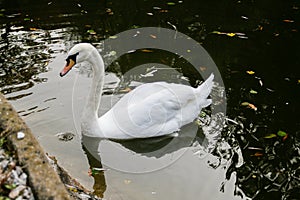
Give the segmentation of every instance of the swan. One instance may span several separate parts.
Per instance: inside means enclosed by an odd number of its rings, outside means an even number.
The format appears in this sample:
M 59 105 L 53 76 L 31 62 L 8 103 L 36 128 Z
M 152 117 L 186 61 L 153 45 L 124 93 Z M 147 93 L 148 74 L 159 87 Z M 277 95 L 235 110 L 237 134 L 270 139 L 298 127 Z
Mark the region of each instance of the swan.
M 88 62 L 92 65 L 93 75 L 92 83 L 85 107 L 82 114 L 81 124 L 82 134 L 89 137 L 93 137 L 113 139 L 120 139 L 147 138 L 167 135 L 171 135 L 179 131 L 182 126 L 192 122 L 198 115 L 202 108 L 209 106 L 213 100 L 208 98 L 212 88 L 214 75 L 212 73 L 205 82 L 196 88 L 190 86 L 172 83 L 161 82 L 147 83 L 141 85 L 123 96 L 110 110 L 100 117 L 98 117 L 98 111 L 100 103 L 104 81 L 104 76 L 105 68 L 103 60 L 96 48 L 88 43 L 79 43 L 72 47 L 67 56 L 65 66 L 60 73 L 61 77 L 65 76 L 72 68 L 76 64 L 84 62 Z

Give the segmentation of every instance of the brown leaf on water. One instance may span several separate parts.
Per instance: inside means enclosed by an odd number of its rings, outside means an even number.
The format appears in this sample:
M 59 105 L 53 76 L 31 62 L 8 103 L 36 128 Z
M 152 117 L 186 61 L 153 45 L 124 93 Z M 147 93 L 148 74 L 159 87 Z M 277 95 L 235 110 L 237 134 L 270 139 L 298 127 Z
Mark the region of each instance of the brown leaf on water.
M 284 141 L 288 138 L 288 134 L 287 134 L 281 139 Z
M 159 10 L 160 13 L 167 13 L 169 11 L 165 9 L 162 10 Z
M 125 88 L 119 91 L 119 92 L 123 93 L 127 93 L 131 91 L 132 89 L 128 87 L 126 88 Z
M 263 153 L 259 152 L 255 152 L 257 153 L 250 155 L 252 156 L 259 157 L 263 156 Z
M 146 49 L 142 49 L 141 52 L 149 53 L 154 51 L 152 50 Z
M 203 72 L 207 70 L 208 69 L 204 66 L 200 66 L 200 70 Z
M 295 21 L 290 19 L 286 19 L 282 21 L 288 23 L 293 23 Z
M 253 104 L 249 103 L 248 107 L 256 111 L 257 109 L 257 107 Z
M 152 34 L 150 34 L 150 37 L 154 39 L 155 39 L 157 38 L 158 37 Z

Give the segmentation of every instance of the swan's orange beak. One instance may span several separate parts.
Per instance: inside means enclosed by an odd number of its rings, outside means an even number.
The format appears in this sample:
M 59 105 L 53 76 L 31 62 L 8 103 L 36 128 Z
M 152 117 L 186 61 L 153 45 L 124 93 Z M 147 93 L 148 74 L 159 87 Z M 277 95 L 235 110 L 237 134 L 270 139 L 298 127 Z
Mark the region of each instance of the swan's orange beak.
M 61 78 L 62 77 L 66 75 L 72 68 L 76 63 L 75 62 L 73 59 L 69 59 L 66 65 L 60 73 Z

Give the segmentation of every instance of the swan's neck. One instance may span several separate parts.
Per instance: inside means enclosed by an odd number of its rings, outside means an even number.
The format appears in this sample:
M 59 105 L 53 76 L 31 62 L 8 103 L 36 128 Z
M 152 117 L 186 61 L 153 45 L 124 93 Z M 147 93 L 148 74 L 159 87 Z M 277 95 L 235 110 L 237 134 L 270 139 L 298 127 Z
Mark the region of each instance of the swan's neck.
M 88 59 L 88 61 L 92 66 L 93 74 L 92 85 L 90 90 L 85 108 L 83 112 L 83 119 L 86 119 L 90 121 L 95 121 L 93 120 L 98 119 L 98 111 L 100 103 L 104 81 L 104 64 L 102 59 L 100 55 L 96 49 L 93 49 Z

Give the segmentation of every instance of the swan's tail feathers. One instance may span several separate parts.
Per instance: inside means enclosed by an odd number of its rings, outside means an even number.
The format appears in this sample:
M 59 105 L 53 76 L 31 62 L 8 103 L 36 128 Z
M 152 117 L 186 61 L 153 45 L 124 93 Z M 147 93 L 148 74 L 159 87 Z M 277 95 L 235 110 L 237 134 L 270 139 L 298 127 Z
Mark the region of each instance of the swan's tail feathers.
M 212 102 L 212 100 L 206 98 L 210 95 L 213 85 L 214 74 L 211 74 L 207 79 L 206 81 L 196 88 L 196 93 L 198 100 L 199 106 L 201 106 L 203 108 L 209 106 Z

